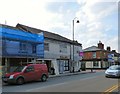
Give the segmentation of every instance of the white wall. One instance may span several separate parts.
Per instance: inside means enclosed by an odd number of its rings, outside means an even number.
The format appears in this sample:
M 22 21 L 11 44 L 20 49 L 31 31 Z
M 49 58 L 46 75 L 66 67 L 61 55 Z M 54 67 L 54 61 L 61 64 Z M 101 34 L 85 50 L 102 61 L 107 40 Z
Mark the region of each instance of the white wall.
M 44 51 L 44 58 L 47 59 L 60 59 L 60 56 L 66 57 L 68 57 L 66 58 L 70 60 L 70 56 L 73 61 L 73 45 L 72 45 L 69 43 L 62 42 L 50 40 L 49 39 L 45 39 L 45 43 L 49 43 L 49 51 Z M 74 46 L 74 59 L 75 63 L 74 64 L 70 66 L 70 71 L 73 67 L 74 66 L 75 71 L 78 71 L 81 67 L 81 62 L 78 62 L 83 58 L 79 56 L 79 52 L 81 51 L 82 53 L 82 47 L 80 46 Z M 67 52 L 63 53 L 64 52 L 60 52 L 60 44 L 61 44 L 67 45 Z M 57 67 L 58 69 L 59 67 L 60 66 Z M 54 66 L 56 67 L 56 65 Z M 57 74 L 57 71 L 56 72 Z
M 49 43 L 49 51 L 44 51 L 44 58 L 49 59 L 57 59 L 61 57 L 59 56 L 68 56 L 66 57 L 70 58 L 70 44 L 62 42 L 54 41 L 49 40 L 45 40 L 45 43 Z M 64 45 L 67 45 L 67 53 L 60 53 L 60 47 L 58 46 L 62 43 L 64 43 Z
M 91 61 L 87 61 L 85 62 L 86 64 L 86 68 L 93 68 L 93 62 Z

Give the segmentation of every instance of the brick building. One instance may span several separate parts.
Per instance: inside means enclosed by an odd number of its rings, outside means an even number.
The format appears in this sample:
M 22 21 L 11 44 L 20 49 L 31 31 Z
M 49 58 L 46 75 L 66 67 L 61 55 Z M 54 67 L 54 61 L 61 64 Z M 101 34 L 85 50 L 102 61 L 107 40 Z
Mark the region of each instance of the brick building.
M 100 43 L 99 41 L 98 46 L 92 46 L 85 49 L 84 50 L 84 55 L 82 61 L 85 65 L 87 69 L 88 68 L 101 69 L 103 69 L 109 67 L 109 66 L 114 64 L 118 64 L 118 59 L 120 54 L 118 53 L 114 50 L 113 49 L 112 52 L 110 47 L 107 47 L 105 51 L 104 46 L 104 45 L 101 41 Z M 108 59 L 108 55 L 112 55 L 115 56 L 111 58 L 111 60 Z

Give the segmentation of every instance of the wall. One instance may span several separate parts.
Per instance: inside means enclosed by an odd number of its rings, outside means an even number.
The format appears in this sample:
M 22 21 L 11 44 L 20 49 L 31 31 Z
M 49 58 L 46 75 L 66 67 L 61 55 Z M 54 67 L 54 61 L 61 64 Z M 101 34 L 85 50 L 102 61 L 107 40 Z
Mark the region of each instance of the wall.
M 96 59 L 107 58 L 107 54 L 109 54 L 105 51 L 92 51 L 94 52 L 84 52 L 84 59 L 93 59 L 93 53 L 95 52 L 96 54 Z
M 49 43 L 49 51 L 44 51 L 44 58 L 47 59 L 57 59 L 61 57 L 59 56 L 63 56 L 66 57 L 64 56 L 68 57 L 69 60 L 70 58 L 70 44 L 63 42 L 56 41 L 45 39 L 45 43 Z M 61 53 L 60 50 L 60 44 L 68 45 L 67 46 L 67 53 Z
M 56 61 L 61 59 L 62 60 L 68 60 L 69 62 L 69 70 L 71 71 L 74 65 L 75 72 L 76 71 L 78 71 L 79 70 L 81 66 L 81 62 L 78 62 L 83 58 L 80 56 L 79 55 L 80 50 L 82 53 L 82 47 L 80 46 L 74 46 L 74 58 L 75 64 L 73 65 L 71 64 L 71 60 L 73 60 L 73 45 L 72 45 L 69 43 L 57 41 L 48 39 L 45 38 L 45 42 L 44 40 L 45 43 L 49 43 L 49 51 L 44 51 L 44 59 L 51 59 L 55 60 L 51 62 L 54 64 L 55 68 L 55 70 L 57 70 L 56 74 L 57 73 L 58 75 L 58 69 L 56 68 L 60 68 L 63 69 L 61 67 L 64 67 L 61 65 L 60 67 L 59 63 L 59 62 Z M 68 51 L 62 52 L 60 52 L 60 47 L 61 43 L 63 45 L 67 45 L 67 49 L 66 50 Z M 56 63 L 58 64 L 55 64 Z

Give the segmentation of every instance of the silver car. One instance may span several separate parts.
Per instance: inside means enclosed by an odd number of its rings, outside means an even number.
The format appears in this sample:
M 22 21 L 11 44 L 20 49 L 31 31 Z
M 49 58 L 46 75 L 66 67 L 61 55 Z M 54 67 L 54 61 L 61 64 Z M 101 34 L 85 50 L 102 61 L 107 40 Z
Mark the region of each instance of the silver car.
M 109 67 L 105 72 L 105 76 L 108 77 L 120 77 L 120 65 L 113 65 Z

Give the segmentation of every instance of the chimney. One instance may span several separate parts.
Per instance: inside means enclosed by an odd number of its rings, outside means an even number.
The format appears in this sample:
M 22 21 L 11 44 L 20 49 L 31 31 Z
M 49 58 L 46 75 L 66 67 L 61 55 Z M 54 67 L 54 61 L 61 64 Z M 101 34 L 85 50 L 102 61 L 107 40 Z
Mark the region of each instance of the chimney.
M 104 43 L 103 45 L 101 41 L 99 41 L 98 46 L 98 48 L 103 49 L 104 49 Z
M 109 45 L 107 48 L 107 51 L 111 51 L 111 49 Z
M 116 53 L 116 50 L 113 50 L 111 51 Z

